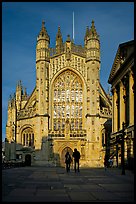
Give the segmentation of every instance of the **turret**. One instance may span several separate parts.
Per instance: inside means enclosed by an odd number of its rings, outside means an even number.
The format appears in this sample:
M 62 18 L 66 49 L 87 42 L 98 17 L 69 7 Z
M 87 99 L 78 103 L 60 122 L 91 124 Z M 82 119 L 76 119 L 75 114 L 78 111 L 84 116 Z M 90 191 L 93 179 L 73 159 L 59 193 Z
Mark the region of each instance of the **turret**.
M 89 31 L 89 27 L 87 27 L 85 36 L 84 40 L 86 51 L 86 61 L 91 60 L 93 60 L 91 61 L 95 60 L 100 62 L 100 46 L 99 35 L 97 33 L 94 23 L 94 21 L 92 21 L 92 24 L 90 29 Z
M 42 137 L 44 137 L 48 135 L 48 120 L 49 100 L 49 64 L 50 60 L 49 51 L 50 38 L 47 32 L 44 24 L 46 23 L 42 22 L 42 27 L 40 32 L 37 38 L 36 53 L 36 102 L 37 100 L 36 107 L 36 115 L 38 115 L 36 124 L 37 126 L 36 128 L 39 130 L 35 137 L 36 139 L 35 148 L 41 148 Z
M 10 95 L 10 97 L 8 103 L 8 112 L 7 117 L 8 115 L 7 119 L 6 130 L 6 138 L 9 139 L 7 140 L 11 142 L 14 138 L 15 136 L 13 124 L 17 123 L 16 122 L 16 115 L 17 111 L 16 104 L 16 95 L 15 92 L 13 96 Z
M 37 38 L 36 54 L 36 62 L 38 62 L 40 60 L 49 60 L 49 49 L 50 39 L 48 34 L 44 25 L 45 24 L 43 20 L 42 25 L 42 27 L 40 32 Z
M 48 92 L 49 68 L 49 50 L 50 38 L 47 32 L 44 24 L 46 23 L 42 22 L 42 27 L 40 32 L 37 38 L 36 55 L 36 79 L 37 97 L 37 102 L 38 100 L 37 107 L 37 114 L 47 114 L 48 110 Z
M 100 65 L 100 45 L 99 36 L 97 33 L 94 23 L 94 21 L 92 21 L 92 23 L 91 28 L 87 27 L 84 40 L 84 44 L 86 52 L 86 58 L 87 76 L 87 87 L 88 85 L 87 94 L 87 116 L 86 114 L 87 119 L 87 123 L 90 124 L 95 123 L 97 127 L 98 125 L 99 127 L 98 117 L 100 112 L 99 107 L 99 83 L 100 75 L 99 77 Z M 88 137 L 89 141 L 91 139 L 92 141 L 96 140 L 97 136 L 96 134 L 95 136 L 95 130 L 93 126 L 94 125 L 90 125 L 90 131 L 88 128 L 88 132 L 87 135 L 91 135 L 91 138 Z
M 20 110 L 21 108 L 22 92 L 23 92 L 22 88 L 22 84 L 21 80 L 17 83 L 16 90 L 16 102 L 17 110 Z
M 58 30 L 58 32 L 56 36 L 56 53 L 59 54 L 63 51 L 63 41 L 61 32 L 60 27 L 59 25 Z

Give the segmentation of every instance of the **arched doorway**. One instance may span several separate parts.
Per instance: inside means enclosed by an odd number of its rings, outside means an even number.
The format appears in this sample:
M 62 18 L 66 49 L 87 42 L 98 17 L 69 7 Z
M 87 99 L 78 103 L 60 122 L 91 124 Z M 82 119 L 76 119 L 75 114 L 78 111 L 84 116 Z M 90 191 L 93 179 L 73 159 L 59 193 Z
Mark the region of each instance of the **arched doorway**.
M 25 165 L 27 166 L 31 166 L 31 155 L 30 154 L 26 154 L 25 157 Z
M 61 157 L 61 166 L 65 167 L 65 155 L 68 150 L 71 156 L 72 159 L 72 156 L 73 152 L 72 149 L 70 147 L 66 147 L 62 150 Z

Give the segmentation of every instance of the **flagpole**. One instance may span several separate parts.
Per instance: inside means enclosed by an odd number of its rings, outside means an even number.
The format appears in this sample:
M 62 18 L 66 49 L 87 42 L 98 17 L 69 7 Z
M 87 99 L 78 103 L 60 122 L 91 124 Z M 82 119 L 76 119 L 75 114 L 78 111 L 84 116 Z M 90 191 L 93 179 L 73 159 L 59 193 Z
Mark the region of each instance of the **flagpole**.
M 74 41 L 74 11 L 73 13 L 73 43 Z

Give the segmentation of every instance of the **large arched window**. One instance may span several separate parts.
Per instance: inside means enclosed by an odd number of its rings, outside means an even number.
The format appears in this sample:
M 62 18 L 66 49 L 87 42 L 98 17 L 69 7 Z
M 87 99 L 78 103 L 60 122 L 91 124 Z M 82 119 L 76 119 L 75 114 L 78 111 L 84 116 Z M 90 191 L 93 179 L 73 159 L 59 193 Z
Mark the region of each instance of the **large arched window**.
M 54 82 L 53 89 L 53 127 L 54 131 L 60 130 L 64 130 L 66 121 L 69 120 L 70 128 L 70 130 L 81 130 L 82 128 L 82 119 L 83 99 L 83 89 L 82 82 L 79 76 L 73 72 L 69 70 L 67 70 L 59 75 Z
M 25 128 L 22 133 L 22 142 L 23 146 L 29 146 L 33 147 L 34 145 L 34 134 L 33 129 L 28 127 L 29 128 Z

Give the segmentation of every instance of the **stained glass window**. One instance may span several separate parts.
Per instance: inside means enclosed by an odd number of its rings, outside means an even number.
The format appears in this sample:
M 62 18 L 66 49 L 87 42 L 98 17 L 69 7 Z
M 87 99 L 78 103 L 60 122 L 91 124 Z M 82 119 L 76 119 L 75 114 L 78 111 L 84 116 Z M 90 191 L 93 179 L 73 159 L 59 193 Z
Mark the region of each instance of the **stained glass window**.
M 64 72 L 57 77 L 54 83 L 53 88 L 53 123 L 54 131 L 57 130 L 64 130 L 65 128 L 66 121 L 67 117 L 69 119 L 70 127 L 72 130 L 77 129 L 82 129 L 82 117 L 83 97 L 83 89 L 81 79 L 73 72 L 69 70 Z

